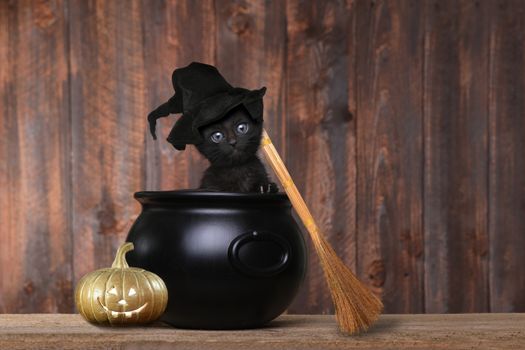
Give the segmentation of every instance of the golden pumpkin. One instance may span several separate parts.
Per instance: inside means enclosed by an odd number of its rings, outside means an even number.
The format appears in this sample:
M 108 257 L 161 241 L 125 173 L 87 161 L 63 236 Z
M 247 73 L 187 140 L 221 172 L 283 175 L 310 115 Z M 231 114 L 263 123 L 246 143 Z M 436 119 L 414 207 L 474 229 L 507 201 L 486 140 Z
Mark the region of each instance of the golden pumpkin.
M 154 273 L 138 268 L 129 267 L 124 255 L 134 248 L 132 243 L 125 243 L 118 250 L 111 268 L 99 269 L 84 276 L 77 285 L 75 293 L 75 300 L 78 311 L 89 322 L 114 325 L 121 324 L 132 324 L 147 323 L 155 320 L 160 317 L 166 308 L 168 296 L 167 289 L 161 278 Z

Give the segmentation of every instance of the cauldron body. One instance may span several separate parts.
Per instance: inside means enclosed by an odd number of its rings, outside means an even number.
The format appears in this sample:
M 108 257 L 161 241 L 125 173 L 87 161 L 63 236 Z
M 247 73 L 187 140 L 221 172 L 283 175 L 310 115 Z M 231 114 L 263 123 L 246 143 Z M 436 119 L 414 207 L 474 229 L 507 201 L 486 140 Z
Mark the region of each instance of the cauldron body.
M 142 205 L 142 211 L 130 231 L 127 240 L 134 243 L 135 250 L 127 254 L 129 264 L 154 272 L 164 280 L 168 289 L 168 304 L 162 320 L 176 327 L 203 329 L 238 329 L 259 327 L 278 316 L 289 306 L 303 281 L 306 268 L 306 246 L 300 230 L 291 213 L 291 204 L 285 194 L 251 194 L 193 191 L 136 192 L 135 197 Z

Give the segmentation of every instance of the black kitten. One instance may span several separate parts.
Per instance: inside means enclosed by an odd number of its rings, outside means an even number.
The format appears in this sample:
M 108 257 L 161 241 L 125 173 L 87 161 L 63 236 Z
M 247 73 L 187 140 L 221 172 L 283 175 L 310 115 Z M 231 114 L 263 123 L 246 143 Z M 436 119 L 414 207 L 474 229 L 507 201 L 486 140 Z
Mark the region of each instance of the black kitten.
M 274 193 L 278 191 L 276 184 L 269 181 L 268 175 L 262 163 L 256 154 L 260 144 L 262 129 L 262 123 L 257 123 L 252 119 L 242 105 L 231 110 L 224 118 L 217 122 L 199 129 L 205 141 L 196 145 L 198 150 L 212 163 L 205 172 L 199 188 L 213 191 Z

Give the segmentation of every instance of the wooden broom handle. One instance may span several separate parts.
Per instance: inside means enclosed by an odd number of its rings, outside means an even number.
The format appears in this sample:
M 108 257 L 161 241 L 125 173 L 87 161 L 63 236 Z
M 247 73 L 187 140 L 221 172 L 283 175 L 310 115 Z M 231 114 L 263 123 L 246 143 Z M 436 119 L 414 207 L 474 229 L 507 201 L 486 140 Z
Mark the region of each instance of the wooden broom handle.
M 268 162 L 279 179 L 293 206 L 310 235 L 316 245 L 321 244 L 319 229 L 304 200 L 292 179 L 285 165 L 274 146 L 268 134 L 264 128 L 263 130 L 261 145 L 265 156 Z

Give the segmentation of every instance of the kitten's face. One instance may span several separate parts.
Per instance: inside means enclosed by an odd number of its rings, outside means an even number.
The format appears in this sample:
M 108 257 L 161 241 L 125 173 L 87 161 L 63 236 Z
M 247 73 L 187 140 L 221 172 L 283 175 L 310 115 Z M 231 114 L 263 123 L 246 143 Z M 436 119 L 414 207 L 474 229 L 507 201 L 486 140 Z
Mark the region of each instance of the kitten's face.
M 262 125 L 252 120 L 243 106 L 232 109 L 223 119 L 215 123 L 206 126 L 200 129 L 204 141 L 196 146 L 201 153 L 214 165 L 235 165 L 244 163 L 255 155 L 259 146 L 262 130 Z

